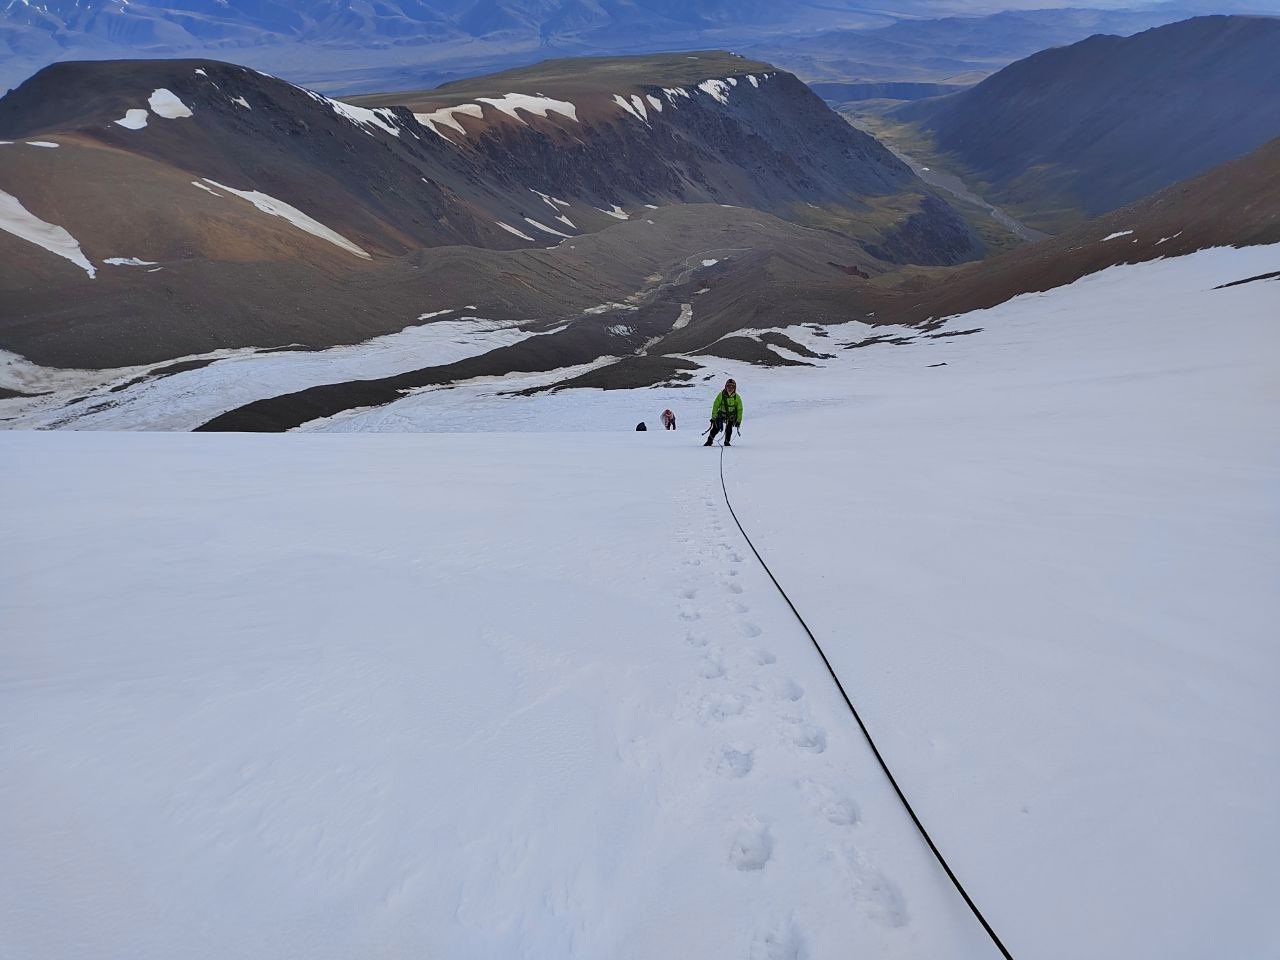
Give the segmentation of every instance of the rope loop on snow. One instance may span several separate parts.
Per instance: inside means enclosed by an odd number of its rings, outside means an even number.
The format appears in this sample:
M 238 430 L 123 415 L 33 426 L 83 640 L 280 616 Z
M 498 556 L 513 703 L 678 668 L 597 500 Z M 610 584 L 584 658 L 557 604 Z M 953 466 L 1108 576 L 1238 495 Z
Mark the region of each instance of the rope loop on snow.
M 1011 955 L 953 871 L 921 821 L 902 790 L 821 645 L 797 608 L 769 567 L 745 530 L 734 509 L 727 490 L 724 473 L 724 448 L 721 444 L 719 471 L 724 498 L 734 522 L 756 558 L 786 603 L 815 648 L 881 768 L 913 823 L 957 891 L 1005 960 L 1014 960 Z

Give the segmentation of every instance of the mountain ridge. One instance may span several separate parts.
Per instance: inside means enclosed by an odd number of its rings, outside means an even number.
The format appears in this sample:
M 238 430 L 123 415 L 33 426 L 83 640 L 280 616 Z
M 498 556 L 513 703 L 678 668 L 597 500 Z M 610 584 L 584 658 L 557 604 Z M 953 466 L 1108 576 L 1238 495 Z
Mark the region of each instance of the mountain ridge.
M 981 247 L 960 218 L 881 145 L 847 125 L 793 76 L 725 53 L 625 61 L 602 83 L 561 100 L 526 73 L 528 94 L 508 77 L 475 81 L 420 103 L 400 94 L 375 107 L 330 99 L 244 67 L 204 60 L 63 64 L 50 67 L 0 103 L 0 161 L 0 187 L 27 215 L 27 238 L 0 229 L 0 346 L 45 364 L 108 368 L 241 347 L 328 346 L 396 332 L 423 315 L 485 299 L 489 317 L 543 325 L 567 321 L 602 304 L 650 294 L 700 249 L 779 250 L 780 263 L 825 305 L 825 278 L 845 276 L 831 262 L 874 275 L 904 262 L 949 263 L 980 255 Z M 663 62 L 687 72 L 696 59 L 705 81 L 658 87 Z M 630 253 L 602 237 L 621 229 L 629 236 Z M 32 242 L 31 236 L 61 230 L 61 244 Z M 644 343 L 636 332 L 617 342 L 628 353 Z M 670 328 L 676 316 L 660 311 L 653 324 Z M 718 321 L 707 315 L 686 336 Z
M 1032 225 L 1050 232 L 1111 210 L 1254 149 L 1280 131 L 1280 17 L 1214 16 L 1181 21 L 1125 38 L 1099 35 L 1069 46 L 1046 50 L 1013 64 L 966 91 L 938 99 L 906 104 L 891 113 L 893 119 L 911 122 L 928 137 L 939 154 L 986 188 L 978 191 Z

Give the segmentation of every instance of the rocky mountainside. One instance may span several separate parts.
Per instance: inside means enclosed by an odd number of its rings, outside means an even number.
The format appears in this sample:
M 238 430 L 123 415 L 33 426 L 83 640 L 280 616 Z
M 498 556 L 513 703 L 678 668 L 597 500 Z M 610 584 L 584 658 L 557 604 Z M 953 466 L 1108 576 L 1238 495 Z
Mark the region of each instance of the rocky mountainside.
M 688 275 L 698 251 L 733 249 L 735 256 L 777 257 L 799 281 L 795 310 L 827 310 L 826 285 L 856 272 L 874 276 L 905 263 L 948 264 L 980 256 L 981 246 L 953 211 L 875 140 L 849 127 L 794 76 L 727 54 L 708 53 L 547 65 L 425 92 L 336 101 L 242 67 L 210 61 L 134 61 L 61 64 L 48 68 L 0 101 L 0 244 L 0 347 L 44 365 L 94 368 L 156 363 L 224 349 L 343 345 L 401 330 L 420 316 L 476 304 L 482 316 L 547 325 L 582 317 L 582 310 L 640 295 Z M 753 310 L 725 306 L 727 320 L 706 313 L 682 337 L 748 318 Z M 607 327 L 607 309 L 590 323 Z
M 1179 256 L 1212 247 L 1280 243 L 1280 142 L 1280 138 L 1247 155 L 1069 232 L 980 263 L 897 278 L 847 278 L 845 283 L 826 287 L 831 314 L 855 315 L 865 323 L 906 324 L 919 328 L 918 337 L 955 336 L 966 331 L 938 331 L 945 318 L 996 305 L 1019 295 L 1054 289 L 1111 266 Z M 391 403 L 411 391 L 510 369 L 547 370 L 537 350 L 528 342 L 456 363 L 383 378 L 333 381 L 253 401 L 209 420 L 203 430 L 282 430 L 351 410 Z M 798 345 L 766 330 L 791 316 L 785 301 L 774 296 L 744 334 L 723 326 L 710 346 L 697 350 L 678 330 L 661 337 L 659 350 L 758 360 L 769 358 L 772 347 L 782 346 L 795 353 Z M 569 371 L 549 388 L 631 386 L 667 382 L 695 367 L 684 358 L 624 357 L 582 373 Z M 777 266 L 751 257 L 735 258 L 699 280 L 711 304 L 742 296 L 752 288 L 752 278 Z M 659 304 L 633 315 L 661 330 Z M 577 334 L 565 332 L 566 347 L 584 361 L 593 350 L 577 346 Z M 833 348 L 856 348 L 885 340 L 874 335 L 868 339 L 833 344 Z M 681 299 L 698 300 L 697 292 L 681 294 L 678 288 L 670 292 L 668 304 Z M 1271 282 L 1280 273 L 1239 278 L 1239 282 Z
M 1204 248 L 1280 244 L 1280 140 L 1276 138 L 1251 152 L 1061 234 L 979 263 L 950 270 L 926 284 L 909 283 L 886 292 L 878 306 L 883 315 L 904 323 L 930 325 L 941 318 L 997 305 L 1019 295 L 1054 289 L 1112 266 L 1186 255 Z M 867 304 L 875 297 L 863 289 L 859 300 Z
M 1186 20 L 1126 38 L 1099 35 L 1064 48 L 1050 49 L 1013 64 L 969 90 L 948 97 L 905 105 L 893 113 L 896 119 L 911 121 L 930 138 L 942 157 L 980 186 L 985 197 L 1033 226 L 1052 232 L 1118 207 L 1247 152 L 1280 133 L 1280 17 L 1216 16 Z
M 446 229 L 382 202 L 348 215 L 324 198 L 384 169 L 363 166 L 367 152 L 403 164 L 422 159 L 398 138 L 446 147 L 480 172 L 502 157 L 508 138 L 542 130 L 544 101 L 576 105 L 580 140 L 592 135 L 591 111 L 605 108 L 552 69 L 512 118 L 489 102 L 510 97 L 473 84 L 399 96 L 400 106 L 334 103 L 297 91 L 319 110 L 299 125 L 283 116 L 277 138 L 259 128 L 261 167 L 218 170 L 234 184 L 207 177 L 209 142 L 192 134 L 194 171 L 99 140 L 92 124 L 57 134 L 35 113 L 30 138 L 0 146 L 0 277 L 3 281 L 0 351 L 0 421 L 11 425 L 279 431 L 413 394 L 518 372 L 537 389 L 692 384 L 709 356 L 772 364 L 815 363 L 821 356 L 778 332 L 780 327 L 808 323 L 818 338 L 829 323 L 916 324 L 922 336 L 955 336 L 938 328 L 944 318 L 1064 284 L 1109 266 L 1189 253 L 1206 247 L 1280 242 L 1280 140 L 1055 238 L 974 265 L 931 267 L 890 262 L 881 248 L 904 224 L 873 226 L 911 192 L 864 198 L 864 228 L 882 230 L 881 244 L 857 237 L 852 207 L 806 200 L 798 207 L 830 218 L 823 230 L 796 222 L 788 196 L 810 184 L 816 198 L 832 185 L 819 168 L 797 182 L 788 171 L 752 182 L 754 203 L 774 202 L 791 220 L 749 205 L 592 195 L 585 160 L 547 158 L 536 170 L 582 192 L 556 195 L 544 181 L 496 190 L 479 176 L 454 179 L 438 195 L 457 200 L 448 220 L 482 225 L 498 211 L 507 218 L 485 244 L 426 245 L 413 231 Z M 613 95 L 617 122 L 651 137 L 654 79 L 688 91 L 691 78 L 674 73 L 654 78 L 650 62 L 629 75 L 638 91 Z M 191 122 L 214 107 L 155 92 L 122 118 L 131 135 Z M 319 185 L 308 190 L 288 177 L 272 183 L 289 201 L 259 189 L 277 154 L 311 158 L 303 173 Z M 690 191 L 742 187 L 722 145 L 703 180 L 679 181 Z M 242 74 L 207 63 L 190 71 L 221 88 Z M 600 62 L 583 69 L 623 91 L 617 64 Z M 869 189 L 895 168 L 874 165 L 860 171 Z M 716 97 L 706 91 L 665 100 L 662 116 L 694 96 Z M 738 88 L 723 77 L 708 89 L 731 99 Z M 247 90 L 220 92 L 246 112 Z M 937 199 L 917 193 L 916 219 Z M 658 176 L 689 170 L 685 158 Z

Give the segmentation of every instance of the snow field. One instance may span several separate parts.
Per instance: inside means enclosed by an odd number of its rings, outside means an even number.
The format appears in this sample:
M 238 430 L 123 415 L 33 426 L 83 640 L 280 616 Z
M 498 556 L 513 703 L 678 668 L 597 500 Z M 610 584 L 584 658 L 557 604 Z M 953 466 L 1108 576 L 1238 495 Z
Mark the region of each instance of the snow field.
M 744 524 L 820 638 L 924 822 L 1016 957 L 1169 960 L 1273 956 L 1280 934 L 1268 897 L 1280 884 L 1280 759 L 1276 755 L 1280 452 L 1273 439 L 1280 281 L 1219 285 L 1272 272 L 1279 248 L 1260 246 L 1122 267 L 947 322 L 939 339 L 896 327 L 782 328 L 802 345 L 836 355 L 819 369 L 768 369 L 706 357 L 692 387 L 507 395 L 578 371 L 476 380 L 307 425 L 309 430 L 460 432 L 369 437 L 2 434 L 5 558 L 0 564 L 0 719 L 0 863 L 0 922 L 17 955 L 83 957 L 435 955 L 453 957 L 991 958 L 993 951 L 902 813 L 803 633 L 748 553 L 719 498 L 718 452 L 697 445 L 713 392 L 731 374 L 744 391 L 747 431 L 725 455 L 728 487 Z M 913 343 L 841 348 L 874 336 L 914 336 Z M 664 406 L 677 411 L 681 431 L 653 430 Z
M 235 407 L 284 392 L 331 382 L 334 377 L 373 378 L 463 359 L 524 340 L 529 335 L 506 322 L 463 316 L 408 326 L 403 330 L 354 345 L 319 350 L 263 351 L 253 348 L 221 350 L 179 360 L 212 360 L 207 366 L 161 377 L 145 378 L 153 370 L 170 366 L 173 362 L 103 370 L 70 370 L 40 366 L 0 350 L 0 386 L 43 396 L 0 400 L 0 415 L 13 418 L 9 425 L 36 428 L 190 430 Z M 455 311 L 445 310 L 420 315 L 419 322 Z M 121 262 L 134 265 L 136 258 Z
M 1268 813 L 1280 800 L 1280 760 L 1266 731 L 1280 727 L 1274 680 L 1280 670 L 1274 643 L 1280 574 L 1280 452 L 1274 443 L 1275 371 L 1280 368 L 1280 281 L 1217 286 L 1274 271 L 1276 246 L 1220 250 L 1103 271 L 1063 288 L 953 319 L 939 333 L 981 332 L 933 339 L 898 328 L 833 327 L 826 338 L 800 327 L 783 330 L 809 348 L 837 355 L 823 369 L 767 370 L 715 359 L 690 388 L 547 393 L 516 401 L 500 397 L 501 384 L 478 382 L 307 425 L 317 430 L 626 429 L 670 406 L 686 429 L 705 427 L 710 395 L 729 374 L 743 385 L 747 429 L 731 453 L 729 482 L 744 521 L 824 642 L 925 821 L 1015 954 L 1196 960 L 1207 955 L 1269 956 L 1280 940 L 1265 893 L 1280 886 L 1280 839 Z M 840 349 L 873 336 L 904 336 L 915 342 Z
M 20 955 L 72 957 L 356 957 L 397 951 L 453 957 L 821 957 L 853 948 L 881 957 L 982 956 L 980 935 L 937 880 L 789 613 L 745 553 L 719 496 L 714 452 L 691 446 L 688 431 L 638 447 L 631 436 L 308 437 L 7 434 L 6 501 L 42 496 L 66 509 L 5 515 L 6 622 L 28 642 L 3 648 L 5 805 L 0 848 L 16 887 L 1 889 L 7 940 Z

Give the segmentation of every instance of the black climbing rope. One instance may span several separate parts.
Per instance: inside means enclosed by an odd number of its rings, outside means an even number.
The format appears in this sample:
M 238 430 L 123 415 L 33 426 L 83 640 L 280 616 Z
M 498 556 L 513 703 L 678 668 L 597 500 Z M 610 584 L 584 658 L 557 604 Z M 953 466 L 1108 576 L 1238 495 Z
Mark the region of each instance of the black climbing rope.
M 751 540 L 735 512 L 727 490 L 724 474 L 724 449 L 722 444 L 720 454 L 720 478 L 726 504 L 737 527 L 758 561 L 794 615 L 816 650 L 865 738 L 881 768 L 918 831 L 953 885 L 991 940 L 1006 960 L 1014 959 L 952 870 L 911 805 L 883 757 L 858 711 L 818 640 Z

